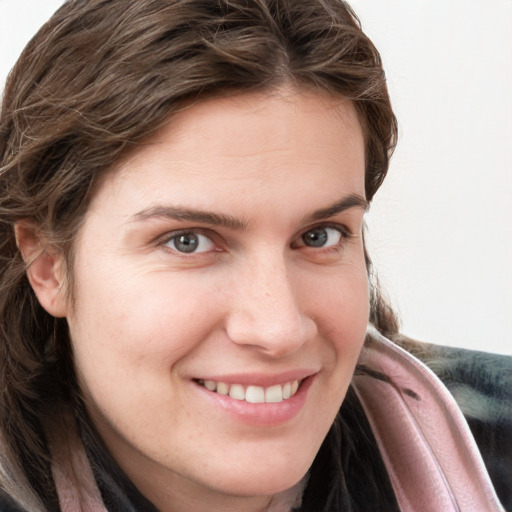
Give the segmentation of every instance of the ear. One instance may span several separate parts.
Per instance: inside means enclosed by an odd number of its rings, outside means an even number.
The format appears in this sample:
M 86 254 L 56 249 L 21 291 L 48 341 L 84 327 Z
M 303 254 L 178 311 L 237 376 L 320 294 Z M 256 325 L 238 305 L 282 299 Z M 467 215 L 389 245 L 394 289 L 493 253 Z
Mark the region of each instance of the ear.
M 50 314 L 55 317 L 67 317 L 67 309 L 65 259 L 63 253 L 56 247 L 50 244 L 46 237 L 41 237 L 35 225 L 26 219 L 17 223 L 15 227 L 16 242 L 27 267 L 27 277 L 42 307 Z

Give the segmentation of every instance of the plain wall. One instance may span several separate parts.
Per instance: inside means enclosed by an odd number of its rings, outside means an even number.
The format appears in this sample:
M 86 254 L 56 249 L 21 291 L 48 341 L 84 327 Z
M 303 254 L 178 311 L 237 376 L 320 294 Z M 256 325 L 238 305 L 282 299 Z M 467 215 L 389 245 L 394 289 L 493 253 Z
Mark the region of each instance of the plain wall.
M 508 0 L 355 0 L 350 3 L 361 19 L 364 28 L 381 52 L 400 129 L 399 146 L 393 158 L 388 178 L 376 198 L 368 216 L 370 252 L 384 286 L 401 315 L 404 333 L 425 341 L 512 354 L 512 30 L 512 1 Z M 39 27 L 60 4 L 59 0 L 0 0 L 0 87 L 22 48 Z

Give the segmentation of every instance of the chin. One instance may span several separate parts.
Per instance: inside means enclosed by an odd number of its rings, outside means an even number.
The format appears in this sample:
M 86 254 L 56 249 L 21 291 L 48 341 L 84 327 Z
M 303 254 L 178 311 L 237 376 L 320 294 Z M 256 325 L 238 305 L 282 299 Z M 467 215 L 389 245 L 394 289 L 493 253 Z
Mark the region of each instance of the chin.
M 238 468 L 230 471 L 229 476 L 225 474 L 221 481 L 217 480 L 215 487 L 216 487 L 224 493 L 236 496 L 270 496 L 287 490 L 294 486 L 306 475 L 313 460 L 300 464 L 292 457 L 286 457 L 288 458 L 280 463 L 271 459 L 257 465 L 248 464 L 246 465 L 242 462 Z

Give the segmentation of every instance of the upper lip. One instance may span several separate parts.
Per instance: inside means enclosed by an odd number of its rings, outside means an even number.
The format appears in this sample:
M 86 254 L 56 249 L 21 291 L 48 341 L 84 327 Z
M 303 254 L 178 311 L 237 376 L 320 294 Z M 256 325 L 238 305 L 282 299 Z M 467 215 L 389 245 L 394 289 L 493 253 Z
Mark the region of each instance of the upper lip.
M 283 384 L 297 380 L 300 381 L 317 373 L 318 370 L 302 368 L 282 372 L 274 374 L 268 374 L 256 372 L 233 373 L 220 375 L 219 374 L 211 375 L 202 375 L 194 378 L 194 380 L 221 382 L 229 384 L 239 384 L 247 386 L 254 385 L 264 387 L 268 387 L 279 384 Z

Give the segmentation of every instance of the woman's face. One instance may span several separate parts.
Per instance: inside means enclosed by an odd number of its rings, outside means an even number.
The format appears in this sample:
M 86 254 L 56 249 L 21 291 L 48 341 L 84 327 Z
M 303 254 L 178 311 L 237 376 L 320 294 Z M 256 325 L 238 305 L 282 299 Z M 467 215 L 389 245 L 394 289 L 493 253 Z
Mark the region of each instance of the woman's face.
M 67 312 L 78 378 L 93 422 L 118 463 L 140 490 L 162 510 L 172 495 L 173 501 L 234 496 L 268 496 L 292 486 L 307 472 L 344 398 L 363 342 L 368 316 L 368 289 L 361 234 L 364 209 L 364 140 L 355 110 L 349 102 L 320 93 L 285 91 L 267 95 L 254 93 L 207 101 L 185 109 L 143 146 L 122 161 L 100 184 L 77 238 L 74 271 L 74 303 Z

